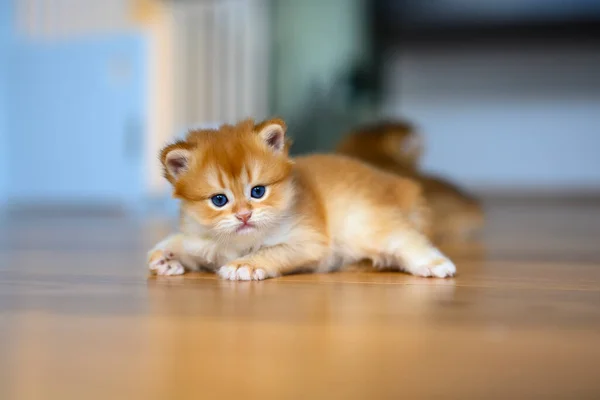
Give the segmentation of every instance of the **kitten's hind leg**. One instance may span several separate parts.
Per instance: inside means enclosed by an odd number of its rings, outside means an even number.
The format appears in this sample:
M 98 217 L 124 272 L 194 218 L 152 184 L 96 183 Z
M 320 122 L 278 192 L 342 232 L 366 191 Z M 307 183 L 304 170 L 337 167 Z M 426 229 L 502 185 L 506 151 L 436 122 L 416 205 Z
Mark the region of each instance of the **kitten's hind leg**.
M 413 275 L 427 277 L 431 277 L 446 278 L 454 276 L 456 272 L 456 268 L 452 261 L 443 254 L 434 246 L 429 241 L 426 236 L 415 229 L 409 224 L 405 223 L 398 226 L 386 233 L 377 235 L 377 244 L 369 251 L 370 257 L 376 265 L 387 267 L 397 268 Z

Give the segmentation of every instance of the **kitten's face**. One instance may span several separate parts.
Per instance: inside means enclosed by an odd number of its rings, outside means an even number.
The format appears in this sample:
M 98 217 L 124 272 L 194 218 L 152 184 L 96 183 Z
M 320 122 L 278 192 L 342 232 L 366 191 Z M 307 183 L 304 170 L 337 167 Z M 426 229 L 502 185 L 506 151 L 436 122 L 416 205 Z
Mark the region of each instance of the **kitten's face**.
M 251 121 L 246 121 L 234 126 L 223 126 L 217 131 L 195 131 L 190 133 L 186 141 L 177 143 L 166 148 L 162 154 L 166 177 L 173 183 L 175 196 L 181 199 L 183 212 L 192 218 L 209 233 L 216 237 L 261 234 L 276 226 L 290 209 L 293 200 L 292 163 L 287 154 L 284 141 L 285 126 L 281 120 L 270 120 L 257 126 Z

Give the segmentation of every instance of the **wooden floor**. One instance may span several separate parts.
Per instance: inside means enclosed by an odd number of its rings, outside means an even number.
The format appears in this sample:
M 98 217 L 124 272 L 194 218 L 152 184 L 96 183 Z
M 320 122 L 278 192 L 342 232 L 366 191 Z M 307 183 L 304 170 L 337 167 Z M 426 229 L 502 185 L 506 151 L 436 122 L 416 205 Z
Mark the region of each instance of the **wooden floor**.
M 452 399 L 600 399 L 600 204 L 489 202 L 490 223 L 481 246 L 453 250 L 460 274 L 453 280 L 420 279 L 397 273 L 348 272 L 325 275 L 299 275 L 261 282 L 225 282 L 208 275 L 148 279 L 144 264 L 145 250 L 170 230 L 162 221 L 140 222 L 120 218 L 43 216 L 3 220 L 0 229 L 0 399 L 389 399 L 447 398 Z

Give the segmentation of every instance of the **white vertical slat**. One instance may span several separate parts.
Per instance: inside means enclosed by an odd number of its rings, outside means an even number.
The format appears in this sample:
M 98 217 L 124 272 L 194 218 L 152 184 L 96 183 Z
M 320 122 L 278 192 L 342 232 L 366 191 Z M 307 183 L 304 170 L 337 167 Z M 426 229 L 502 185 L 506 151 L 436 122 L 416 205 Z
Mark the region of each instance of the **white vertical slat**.
M 118 5 L 115 0 L 104 0 L 102 9 L 102 14 L 105 26 L 110 30 L 115 30 L 117 27 L 117 21 L 115 17 L 117 11 Z M 92 21 L 96 23 L 100 21 Z
M 55 10 L 54 4 L 48 0 L 44 1 L 44 39 L 51 39 L 54 35 L 54 26 L 56 25 L 55 16 L 54 12 Z
M 202 63 L 203 53 L 197 50 L 198 43 L 202 37 L 200 30 L 202 29 L 198 22 L 202 25 L 202 20 L 198 21 L 199 11 L 195 9 L 192 12 L 183 14 L 183 26 L 185 41 L 182 50 L 185 54 L 185 72 L 182 90 L 185 95 L 185 100 L 182 108 L 186 111 L 186 123 L 188 118 L 196 118 L 199 112 L 198 107 L 198 102 L 200 97 L 198 83 L 203 79 L 197 70 Z
M 102 20 L 107 29 L 112 30 L 116 30 L 116 22 L 115 17 L 117 5 L 115 0 L 104 0 L 102 9 L 101 7 L 102 16 Z M 95 25 L 101 21 L 99 18 L 98 20 L 89 21 Z
M 211 82 L 211 97 L 212 111 L 211 120 L 216 121 L 223 121 L 223 117 L 221 114 L 221 97 L 222 93 L 220 89 L 220 85 L 222 77 L 221 64 L 220 38 L 218 25 L 220 24 L 222 14 L 219 5 L 212 2 L 212 15 L 213 17 L 211 26 L 212 28 L 209 33 L 211 41 L 210 60 L 212 62 L 211 77 L 209 78 Z
M 74 0 L 70 0 L 69 5 L 72 20 L 71 23 L 71 32 L 74 36 L 78 36 L 85 32 L 86 28 L 86 23 L 85 16 L 87 12 L 93 13 L 95 9 L 89 9 L 94 5 L 87 5 L 84 1 Z
M 235 39 L 233 45 L 233 50 L 235 57 L 233 68 L 233 73 L 235 77 L 235 90 L 233 102 L 235 106 L 235 119 L 238 120 L 246 117 L 250 115 L 245 112 L 244 107 L 245 100 L 243 94 L 246 76 L 244 72 L 246 68 L 244 39 L 245 29 L 245 15 L 247 7 L 247 2 L 244 0 L 239 0 L 236 5 L 235 10 L 234 27 Z
M 187 110 L 186 105 L 188 101 L 188 91 L 186 90 L 188 72 L 188 62 L 186 62 L 188 57 L 188 24 L 186 20 L 186 9 L 176 5 L 173 8 L 174 29 L 173 36 L 174 69 L 173 71 L 174 93 L 174 120 L 175 130 L 178 131 L 188 123 L 187 118 Z
M 211 62 L 210 48 L 211 42 L 209 44 L 210 36 L 212 12 L 210 4 L 202 4 L 194 15 L 194 19 L 200 23 L 196 29 L 194 37 L 196 42 L 193 48 L 196 54 L 191 56 L 196 58 L 195 69 L 191 73 L 197 76 L 196 82 L 194 86 L 197 91 L 195 106 L 197 118 L 195 120 L 201 122 L 209 121 L 212 117 L 210 114 L 210 103 L 209 105 L 211 83 L 210 80 L 210 65 L 207 63 Z
M 255 38 L 256 42 L 256 47 L 258 55 L 256 62 L 256 76 L 259 83 L 257 88 L 257 92 L 259 97 L 257 103 L 256 115 L 260 118 L 267 118 L 269 110 L 269 87 L 270 75 L 269 71 L 270 61 L 269 52 L 271 43 L 269 39 L 270 38 L 268 12 L 266 0 L 253 0 L 255 3 L 255 15 L 257 35 Z
M 47 38 L 50 30 L 49 27 L 50 22 L 49 17 L 48 8 L 50 8 L 48 2 L 43 0 L 38 0 L 38 16 L 40 20 L 40 38 Z
M 42 29 L 43 20 L 42 15 L 42 3 L 41 5 L 42 0 L 30 0 L 31 8 L 31 23 L 30 27 L 31 29 L 28 36 L 30 37 L 41 36 L 43 32 Z
M 114 18 L 116 22 L 115 26 L 115 30 L 122 30 L 127 29 L 130 25 L 130 16 L 131 10 L 132 4 L 131 6 L 132 1 L 130 0 L 125 1 L 121 0 L 114 0 L 117 5 L 115 8 L 115 13 Z
M 244 99 L 244 105 L 243 110 L 244 114 L 254 116 L 253 107 L 254 101 L 253 96 L 256 84 L 255 79 L 256 70 L 255 66 L 256 56 L 255 49 L 252 47 L 255 40 L 255 26 L 252 19 L 252 11 L 253 5 L 251 1 L 246 1 L 244 5 L 244 9 L 243 24 L 244 34 L 242 38 L 243 46 L 243 80 L 241 97 Z
M 33 4 L 33 0 L 20 0 L 16 2 L 16 20 L 17 32 L 22 35 L 27 35 L 32 30 L 33 10 L 32 11 Z
M 94 27 L 94 30 L 98 28 L 98 26 L 102 21 L 104 26 L 108 29 L 113 30 L 114 28 L 114 21 L 112 17 L 114 13 L 115 4 L 114 0 L 104 0 L 101 2 L 102 6 L 98 8 L 98 18 L 92 19 L 90 18 L 88 22 L 90 25 Z
M 236 22 L 237 10 L 240 4 L 240 1 L 230 1 L 226 3 L 227 9 L 227 14 L 225 20 L 225 27 L 226 37 L 224 42 L 226 52 L 225 56 L 226 62 L 226 78 L 224 83 L 226 87 L 226 121 L 234 121 L 238 119 L 236 103 L 236 95 L 238 82 L 236 74 L 236 64 L 238 64 L 236 51 L 237 51 L 236 43 L 239 39 L 236 34 L 237 27 Z
M 249 0 L 249 8 L 248 17 L 250 21 L 252 32 L 247 45 L 252 51 L 251 66 L 252 85 L 250 95 L 252 98 L 250 113 L 257 118 L 261 118 L 259 111 L 261 107 L 261 85 L 262 85 L 260 68 L 261 62 L 259 49 L 261 37 L 260 23 L 258 13 L 257 4 L 258 4 L 256 0 Z
M 74 24 L 75 25 L 74 29 L 75 35 L 80 35 L 90 31 L 94 31 L 93 21 L 89 21 L 88 15 L 94 15 L 96 20 L 102 19 L 102 2 L 94 2 L 82 1 L 77 5 L 75 7 L 75 16 L 77 19 Z
M 217 56 L 219 60 L 219 77 L 216 90 L 218 90 L 220 102 L 219 107 L 219 121 L 228 121 L 228 81 L 228 51 L 227 47 L 228 41 L 228 31 L 227 27 L 229 18 L 228 9 L 229 1 L 225 0 L 220 2 L 216 2 L 217 12 L 217 19 L 215 25 L 215 30 L 217 37 L 218 45 L 215 50 L 215 56 Z
M 60 37 L 60 33 L 61 29 L 60 25 L 65 25 L 64 22 L 66 21 L 61 21 L 60 8 L 61 10 L 61 0 L 47 0 L 48 6 L 47 11 L 49 15 L 49 29 L 48 38 L 53 39 L 57 39 Z M 66 25 L 68 30 L 68 21 Z
M 64 38 L 68 35 L 69 31 L 72 31 L 72 21 L 69 15 L 70 11 L 68 7 L 67 0 L 53 0 L 53 5 L 52 9 L 53 21 L 52 37 L 56 39 Z

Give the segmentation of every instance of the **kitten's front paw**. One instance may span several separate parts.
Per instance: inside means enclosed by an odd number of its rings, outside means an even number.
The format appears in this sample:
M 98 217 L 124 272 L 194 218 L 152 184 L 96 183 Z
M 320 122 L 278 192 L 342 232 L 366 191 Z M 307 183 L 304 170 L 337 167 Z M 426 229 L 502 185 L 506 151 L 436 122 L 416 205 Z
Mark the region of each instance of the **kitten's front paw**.
M 456 267 L 452 261 L 447 258 L 443 257 L 441 258 L 437 258 L 431 262 L 426 265 L 419 266 L 412 271 L 413 275 L 425 277 L 429 277 L 446 278 L 453 277 L 456 273 Z
M 256 280 L 263 280 L 270 277 L 265 270 L 260 268 L 256 268 L 250 265 L 246 264 L 239 264 L 233 263 L 222 267 L 216 272 L 221 278 L 229 280 L 241 280 L 245 281 Z
M 181 275 L 185 273 L 185 270 L 182 264 L 174 258 L 174 254 L 172 252 L 158 249 L 160 250 L 154 250 L 149 253 L 148 260 L 148 266 L 151 273 L 161 276 L 168 276 Z

